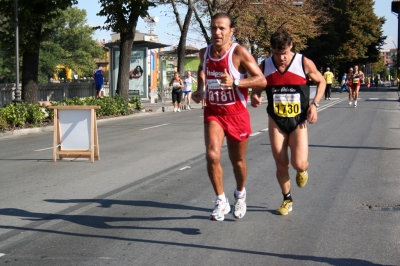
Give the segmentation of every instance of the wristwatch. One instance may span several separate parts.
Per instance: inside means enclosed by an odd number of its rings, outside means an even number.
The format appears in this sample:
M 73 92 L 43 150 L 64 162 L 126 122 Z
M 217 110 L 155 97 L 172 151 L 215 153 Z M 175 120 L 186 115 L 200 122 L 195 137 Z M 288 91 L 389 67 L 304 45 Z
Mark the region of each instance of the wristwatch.
M 234 82 L 233 82 L 236 87 L 238 87 L 240 84 L 240 79 L 234 79 Z
M 310 104 L 316 105 L 315 106 L 318 108 L 319 107 L 319 103 L 314 101 Z

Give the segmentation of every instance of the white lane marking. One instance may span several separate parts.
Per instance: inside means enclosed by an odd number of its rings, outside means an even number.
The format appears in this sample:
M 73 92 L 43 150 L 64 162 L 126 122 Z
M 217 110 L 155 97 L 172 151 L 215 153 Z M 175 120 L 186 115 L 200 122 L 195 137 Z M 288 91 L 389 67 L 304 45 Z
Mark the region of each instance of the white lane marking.
M 49 148 L 40 149 L 36 150 L 34 150 L 35 152 L 42 151 L 46 150 L 53 149 L 53 147 L 49 147 Z
M 179 169 L 181 171 L 187 169 L 191 169 L 191 166 L 186 166 Z
M 266 129 L 262 129 L 261 132 L 265 132 L 268 131 L 268 128 L 264 128 Z
M 378 111 L 389 112 L 400 113 L 400 110 L 380 110 Z
M 5 256 L 5 254 L 4 253 L 0 253 L 0 257 Z
M 336 100 L 329 103 L 322 105 L 319 109 L 318 107 L 318 112 L 319 112 L 328 108 L 334 105 L 335 105 L 340 102 L 348 100 L 347 98 L 341 98 L 343 99 Z
M 250 137 L 255 136 L 259 134 L 261 134 L 261 132 L 256 132 L 251 134 L 250 133 Z
M 372 101 L 384 99 L 385 98 L 369 98 L 366 100 Z M 386 100 L 398 100 L 398 98 L 386 98 Z
M 167 125 L 169 125 L 169 123 L 165 124 L 163 124 L 151 127 L 143 128 L 139 130 L 145 130 L 159 127 Z

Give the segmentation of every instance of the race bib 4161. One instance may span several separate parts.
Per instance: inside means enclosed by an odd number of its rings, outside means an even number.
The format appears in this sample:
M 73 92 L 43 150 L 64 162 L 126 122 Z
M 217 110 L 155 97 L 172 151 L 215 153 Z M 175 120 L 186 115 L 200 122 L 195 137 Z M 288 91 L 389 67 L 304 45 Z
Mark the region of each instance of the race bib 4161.
M 236 98 L 232 87 L 221 87 L 220 84 L 220 80 L 214 80 L 210 79 L 212 80 L 207 80 L 207 81 L 208 94 L 207 97 L 211 105 L 230 105 L 235 103 L 236 102 Z

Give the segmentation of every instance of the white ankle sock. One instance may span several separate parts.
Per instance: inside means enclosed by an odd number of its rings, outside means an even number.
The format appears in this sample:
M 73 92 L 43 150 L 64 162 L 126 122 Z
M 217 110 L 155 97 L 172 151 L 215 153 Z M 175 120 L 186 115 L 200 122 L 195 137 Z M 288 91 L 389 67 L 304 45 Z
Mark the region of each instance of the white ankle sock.
M 235 193 L 236 197 L 241 198 L 243 198 L 244 197 L 246 193 L 246 189 L 244 187 L 242 191 L 237 191 L 239 190 L 235 189 Z
M 222 194 L 217 196 L 217 200 L 221 200 L 222 202 L 226 202 L 226 198 L 225 193 Z

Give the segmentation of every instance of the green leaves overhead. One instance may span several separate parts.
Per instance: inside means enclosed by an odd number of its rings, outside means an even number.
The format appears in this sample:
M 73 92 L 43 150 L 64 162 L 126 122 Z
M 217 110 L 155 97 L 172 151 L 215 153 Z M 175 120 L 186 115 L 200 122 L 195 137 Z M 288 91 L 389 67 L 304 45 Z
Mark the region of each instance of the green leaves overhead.
M 346 69 L 352 64 L 357 63 L 362 64 L 376 62 L 379 60 L 379 50 L 383 44 L 386 37 L 382 34 L 382 26 L 385 22 L 385 18 L 378 18 L 373 11 L 374 0 L 337 0 L 331 2 L 329 13 L 332 20 L 327 23 L 323 24 L 323 30 L 320 36 L 313 38 L 308 41 L 308 47 L 303 53 L 313 59 L 315 63 L 321 67 L 327 65 L 333 66 L 346 65 L 342 68 Z
M 80 76 L 91 76 L 94 68 L 95 70 L 94 58 L 102 58 L 104 53 L 103 49 L 92 37 L 94 30 L 92 27 L 87 24 L 86 15 L 86 11 L 75 8 L 69 8 L 63 12 L 61 16 L 57 18 L 51 23 L 45 25 L 45 28 L 52 29 L 47 40 L 41 43 L 40 58 L 40 62 L 42 79 L 46 79 L 50 75 L 57 65 L 61 65 L 69 67 L 76 74 Z
M 149 1 L 143 0 L 99 0 L 101 7 L 101 11 L 97 15 L 103 16 L 106 18 L 104 24 L 104 25 L 96 27 L 105 30 L 110 30 L 114 32 L 129 32 L 132 27 L 132 23 L 135 16 L 144 17 L 148 16 L 148 8 L 157 6 L 155 4 Z

